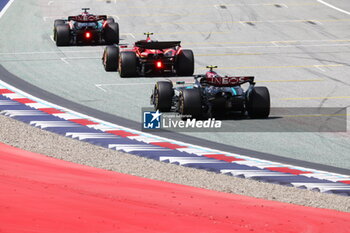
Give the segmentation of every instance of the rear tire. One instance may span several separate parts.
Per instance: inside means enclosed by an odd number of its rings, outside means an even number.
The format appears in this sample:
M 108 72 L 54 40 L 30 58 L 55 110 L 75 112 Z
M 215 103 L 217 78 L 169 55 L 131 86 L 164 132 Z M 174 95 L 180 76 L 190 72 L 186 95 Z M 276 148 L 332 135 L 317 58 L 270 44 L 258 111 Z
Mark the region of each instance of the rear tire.
M 107 46 L 104 51 L 102 61 L 103 59 L 103 64 L 105 71 L 116 71 L 118 70 L 119 56 L 119 47 L 115 46 Z
M 59 25 L 64 25 L 66 21 L 61 19 L 57 19 L 54 21 L 54 24 L 53 37 L 56 42 L 56 34 L 57 34 L 56 30 L 56 26 Z
M 181 94 L 180 96 L 179 103 L 179 110 L 180 114 L 185 115 L 191 115 L 193 119 L 194 118 L 200 117 L 202 114 L 202 108 L 201 93 L 199 89 L 196 88 L 192 89 L 184 89 Z
M 121 77 L 133 77 L 138 76 L 137 69 L 138 59 L 135 52 L 131 51 L 125 51 L 120 53 L 119 68 L 119 73 Z
M 173 97 L 174 93 L 172 82 L 166 81 L 158 81 L 156 84 L 153 95 L 154 95 L 154 102 L 155 108 L 156 110 L 160 110 L 162 112 L 168 112 L 171 110 L 172 102 Z
M 183 50 L 178 54 L 177 59 L 176 70 L 176 74 L 179 76 L 189 76 L 193 75 L 194 71 L 194 56 L 192 50 Z
M 265 87 L 254 87 L 247 97 L 247 108 L 248 116 L 251 118 L 266 118 L 269 116 L 270 110 L 270 97 L 268 89 Z
M 70 43 L 70 28 L 68 24 L 64 24 L 62 25 L 57 25 L 55 28 L 56 33 L 55 37 L 56 45 L 59 46 L 68 46 Z
M 119 24 L 117 23 L 109 23 L 111 24 L 107 24 L 107 25 L 104 32 L 104 37 L 106 44 L 119 44 Z
M 65 24 L 66 21 L 61 19 L 56 19 L 54 22 L 54 29 L 57 25 L 61 25 Z

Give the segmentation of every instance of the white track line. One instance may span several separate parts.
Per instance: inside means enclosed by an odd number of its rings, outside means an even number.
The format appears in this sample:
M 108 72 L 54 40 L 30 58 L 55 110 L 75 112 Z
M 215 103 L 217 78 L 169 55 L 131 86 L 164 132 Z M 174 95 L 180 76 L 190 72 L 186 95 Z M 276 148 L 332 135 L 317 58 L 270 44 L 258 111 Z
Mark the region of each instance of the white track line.
M 106 90 L 100 86 L 102 86 L 102 84 L 95 84 L 96 87 L 105 92 L 107 92 L 107 90 Z
M 323 72 L 327 71 L 319 66 L 322 66 L 320 65 L 315 65 L 315 69 L 316 68 L 322 71 Z
M 193 46 L 191 47 L 193 50 L 198 49 L 198 50 L 201 49 L 243 49 L 262 48 L 285 48 L 304 47 L 306 48 L 311 47 L 331 47 L 346 46 L 350 46 L 350 43 L 338 44 L 323 44 L 305 45 L 279 45 L 274 42 L 275 43 L 269 42 L 273 45 L 269 46 L 270 45 L 253 46 L 224 46 L 226 47 L 220 46 L 210 46 L 206 47 L 202 46 L 203 47 L 197 47 Z
M 61 61 L 69 65 L 71 64 L 66 60 L 68 58 L 60 58 Z
M 54 54 L 59 53 L 57 54 L 68 53 L 92 53 L 101 52 L 104 50 L 92 50 L 88 51 L 70 50 L 63 50 L 61 51 L 50 51 L 34 52 L 36 51 L 30 52 L 22 52 L 4 53 L 0 53 L 0 55 L 25 55 L 42 54 Z
M 336 10 L 345 14 L 350 15 L 350 12 L 347 11 L 339 8 L 326 2 L 322 0 L 316 0 L 319 2 L 327 6 Z
M 52 42 L 56 43 L 53 36 L 54 35 L 50 35 L 50 40 L 51 38 Z
M 10 0 L 1 11 L 0 14 L 0 18 L 3 16 L 10 6 L 14 1 L 15 0 Z

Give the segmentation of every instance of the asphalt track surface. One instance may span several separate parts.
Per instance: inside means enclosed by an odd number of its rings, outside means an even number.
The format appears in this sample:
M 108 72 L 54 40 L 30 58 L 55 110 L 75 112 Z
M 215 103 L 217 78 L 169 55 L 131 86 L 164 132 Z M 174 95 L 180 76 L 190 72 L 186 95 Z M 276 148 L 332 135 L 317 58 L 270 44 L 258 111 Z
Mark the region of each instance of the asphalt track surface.
M 79 13 L 81 7 L 90 7 L 94 13 L 114 15 L 120 25 L 122 38 L 121 43 L 130 43 L 143 37 L 142 32 L 153 31 L 157 40 L 181 40 L 184 47 L 193 49 L 196 60 L 196 73 L 201 73 L 205 71 L 204 67 L 209 64 L 219 65 L 222 74 L 255 75 L 259 85 L 266 85 L 270 90 L 273 107 L 348 107 L 350 102 L 348 74 L 349 70 L 349 47 L 350 4 L 337 0 L 328 0 L 327 3 L 338 6 L 338 10 L 318 1 L 220 1 L 178 1 L 174 6 L 172 1 L 78 1 L 31 1 L 15 1 L 0 21 L 1 34 L 0 41 L 0 61 L 2 66 L 14 75 L 35 86 L 54 94 L 72 102 L 60 100 L 66 107 L 100 116 L 115 123 L 121 122 L 133 128 L 138 126 L 141 119 L 140 107 L 149 107 L 149 98 L 153 84 L 162 78 L 142 78 L 122 79 L 115 73 L 106 73 L 103 69 L 100 59 L 104 46 L 86 46 L 57 48 L 51 39 L 53 19 Z M 293 163 L 311 162 L 310 167 L 336 171 L 323 165 L 342 168 L 343 173 L 349 173 L 350 165 L 349 154 L 350 148 L 349 133 L 186 133 L 189 137 L 178 134 L 168 135 L 194 143 L 215 146 L 232 151 L 245 153 L 248 149 L 258 151 L 249 153 L 254 156 L 280 161 L 289 161 L 296 159 Z M 34 95 L 40 93 L 36 88 L 9 76 L 1 78 L 10 83 L 17 82 L 21 89 Z M 178 78 L 185 81 L 189 78 Z
M 0 195 L 1 208 L 0 217 L 2 221 L 0 228 L 1 232 L 129 232 L 274 232 L 333 232 L 336 228 L 338 233 L 347 232 L 350 226 L 350 213 L 331 210 L 307 207 L 203 189 L 133 176 L 72 163 L 29 152 L 0 143 L 1 156 L 0 161 L 2 195 Z

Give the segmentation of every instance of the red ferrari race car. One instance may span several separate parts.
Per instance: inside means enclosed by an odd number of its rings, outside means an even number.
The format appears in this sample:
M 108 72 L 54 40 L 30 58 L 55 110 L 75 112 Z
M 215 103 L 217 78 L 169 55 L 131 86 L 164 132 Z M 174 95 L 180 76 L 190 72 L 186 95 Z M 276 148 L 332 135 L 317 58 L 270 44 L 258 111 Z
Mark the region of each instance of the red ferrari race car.
M 79 15 L 75 16 L 69 16 L 68 19 L 56 19 L 54 22 L 54 39 L 57 46 L 64 46 L 82 44 L 119 44 L 119 26 L 112 17 L 108 17 L 105 15 L 93 15 L 88 12 L 89 8 L 82 8 L 83 12 Z
M 181 44 L 180 46 L 181 41 L 156 41 L 151 39 L 150 36 L 154 33 L 143 33 L 147 36 L 146 40 L 138 40 L 131 49 L 126 46 L 107 46 L 104 51 L 102 59 L 104 67 L 106 71 L 119 71 L 120 76 L 123 77 L 148 76 L 148 75 L 155 76 L 175 75 L 182 76 L 191 76 L 194 72 L 194 58 L 192 50 L 186 49 L 182 49 Z M 123 50 L 120 51 L 121 47 Z

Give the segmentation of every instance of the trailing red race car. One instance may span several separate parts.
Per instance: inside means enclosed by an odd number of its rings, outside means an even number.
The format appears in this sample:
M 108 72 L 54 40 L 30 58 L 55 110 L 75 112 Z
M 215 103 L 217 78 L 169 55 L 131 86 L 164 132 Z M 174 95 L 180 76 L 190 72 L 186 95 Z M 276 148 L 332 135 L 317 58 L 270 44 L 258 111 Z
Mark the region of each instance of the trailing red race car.
M 54 38 L 57 46 L 64 46 L 80 44 L 119 44 L 119 26 L 112 17 L 108 17 L 105 15 L 93 15 L 88 12 L 89 8 L 82 8 L 83 12 L 79 15 L 75 16 L 69 16 L 68 19 L 56 19 L 54 22 Z
M 192 50 L 184 49 L 180 46 L 181 41 L 159 41 L 151 40 L 150 36 L 154 33 L 143 33 L 147 36 L 146 40 L 140 40 L 136 42 L 132 48 L 127 48 L 127 46 L 107 46 L 104 51 L 102 59 L 104 67 L 106 71 L 119 71 L 120 77 L 128 77 L 154 75 L 162 76 L 167 75 L 190 76 L 194 74 L 194 58 Z M 125 49 L 120 51 L 120 47 Z

